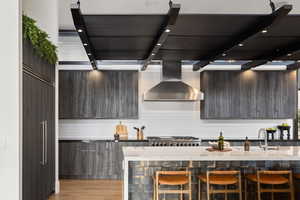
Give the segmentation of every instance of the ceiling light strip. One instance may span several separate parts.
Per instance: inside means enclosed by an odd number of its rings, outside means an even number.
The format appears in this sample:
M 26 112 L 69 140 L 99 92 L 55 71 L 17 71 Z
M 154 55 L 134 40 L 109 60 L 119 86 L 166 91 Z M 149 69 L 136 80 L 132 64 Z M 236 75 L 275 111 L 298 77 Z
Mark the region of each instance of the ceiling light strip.
M 147 67 L 155 57 L 166 40 L 168 36 L 172 31 L 172 28 L 174 28 L 179 12 L 181 5 L 179 4 L 175 4 L 170 1 L 170 6 L 166 21 L 163 26 L 162 30 L 160 32 L 159 36 L 157 40 L 153 45 L 148 55 L 149 55 L 145 61 L 141 69 L 142 71 L 146 70 Z
M 270 28 L 283 18 L 288 15 L 288 13 L 293 9 L 292 5 L 284 5 L 271 14 L 266 16 L 263 20 L 259 20 L 257 23 L 250 26 L 234 37 L 233 36 L 234 40 L 230 41 L 220 48 L 215 50 L 212 54 L 209 54 L 199 59 L 200 61 L 194 64 L 193 68 L 194 72 L 209 64 L 210 61 L 212 61 L 225 57 L 224 54 L 228 56 L 228 52 L 237 46 L 241 48 L 245 46 L 246 45 L 245 41 L 257 35 L 258 34 L 266 34 Z
M 72 4 L 71 7 L 71 11 L 75 27 L 80 38 L 87 55 L 90 61 L 90 63 L 93 69 L 96 70 L 98 69 L 97 64 L 96 57 L 94 51 L 94 49 L 88 37 L 85 24 L 80 8 L 78 4 Z

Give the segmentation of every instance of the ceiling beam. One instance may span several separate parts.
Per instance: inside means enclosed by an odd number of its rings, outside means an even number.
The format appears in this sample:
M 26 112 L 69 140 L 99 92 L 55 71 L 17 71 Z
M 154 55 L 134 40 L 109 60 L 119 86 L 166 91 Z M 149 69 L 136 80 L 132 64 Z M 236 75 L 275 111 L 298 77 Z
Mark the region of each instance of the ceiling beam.
M 241 68 L 242 70 L 246 70 L 266 64 L 270 61 L 276 60 L 280 60 L 281 58 L 286 56 L 291 55 L 296 52 L 300 50 L 300 41 L 298 42 L 292 43 L 291 45 L 279 49 L 275 49 L 275 50 L 267 54 L 260 56 L 261 57 L 253 61 L 251 61 L 242 65 Z
M 86 27 L 85 22 L 80 9 L 80 4 L 72 4 L 71 7 L 71 11 L 73 19 L 73 20 L 76 30 L 77 31 L 87 55 L 90 61 L 90 63 L 94 70 L 97 70 L 97 63 L 95 54 L 94 49 L 90 41 L 88 36 Z
M 300 62 L 297 62 L 287 65 L 287 70 L 292 70 L 299 69 L 300 67 Z
M 151 61 L 155 56 L 158 52 L 161 47 L 165 42 L 167 38 L 175 24 L 180 10 L 181 5 L 179 4 L 175 4 L 170 1 L 169 6 L 170 6 L 166 20 L 166 22 L 161 26 L 163 26 L 158 35 L 158 38 L 152 46 L 147 58 L 144 63 L 141 69 L 142 71 L 146 70 L 147 66 L 151 63 Z
M 247 40 L 262 32 L 267 32 L 268 29 L 275 24 L 280 20 L 286 16 L 288 15 L 288 13 L 293 9 L 292 5 L 284 5 L 269 15 L 268 15 L 262 20 L 250 26 L 234 37 L 233 36 L 234 39 L 218 49 L 216 49 L 213 53 L 208 55 L 203 58 L 198 62 L 193 65 L 193 70 L 196 71 L 204 67 L 213 61 L 221 58 L 225 56 L 226 56 L 227 51 L 228 52 L 235 47 L 239 45 L 244 43 Z

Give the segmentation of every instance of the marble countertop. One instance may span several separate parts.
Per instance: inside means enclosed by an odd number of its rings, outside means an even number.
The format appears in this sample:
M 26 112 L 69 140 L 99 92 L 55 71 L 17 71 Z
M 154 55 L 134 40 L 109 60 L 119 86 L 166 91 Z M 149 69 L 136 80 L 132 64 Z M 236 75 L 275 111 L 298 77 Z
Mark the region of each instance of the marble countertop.
M 252 146 L 249 152 L 245 152 L 242 147 L 232 147 L 232 151 L 228 152 L 208 152 L 206 149 L 209 147 L 200 146 L 202 147 L 123 147 L 123 151 L 125 160 L 130 161 L 179 161 L 189 160 L 200 161 L 251 161 L 266 160 L 270 161 L 293 160 L 300 160 L 300 146 L 282 146 L 277 150 L 272 150 L 264 151 L 260 148 L 256 146 Z
M 111 138 L 107 137 L 79 137 L 81 136 L 77 137 L 73 136 L 74 137 L 59 137 L 59 141 L 115 141 L 114 138 L 110 137 Z M 119 140 L 119 142 L 147 142 L 148 140 L 146 139 L 142 140 L 138 140 L 135 138 L 128 138 L 128 140 Z

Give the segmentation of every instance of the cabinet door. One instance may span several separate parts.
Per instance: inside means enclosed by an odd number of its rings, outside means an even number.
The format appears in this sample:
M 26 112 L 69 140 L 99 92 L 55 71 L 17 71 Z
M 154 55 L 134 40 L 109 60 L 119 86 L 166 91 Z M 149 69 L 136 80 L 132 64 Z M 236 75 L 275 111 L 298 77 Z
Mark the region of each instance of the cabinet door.
M 298 91 L 297 88 L 297 72 L 294 70 L 287 70 L 289 71 L 285 71 L 284 76 L 281 80 L 281 87 L 280 85 L 281 91 L 281 95 L 277 95 L 278 101 L 280 106 L 278 106 L 278 118 L 296 118 L 297 109 L 295 109 L 297 102 Z M 296 95 L 291 95 L 294 94 Z
M 95 112 L 96 112 L 94 104 L 95 101 L 100 101 L 103 99 L 96 98 L 94 95 L 94 79 L 90 77 L 90 74 L 85 71 L 77 71 L 73 72 L 67 71 L 61 71 L 59 74 L 60 79 L 59 90 L 59 99 L 60 97 L 59 106 L 59 114 L 61 119 L 90 119 L 95 118 Z
M 80 177 L 87 178 L 93 178 L 95 169 L 96 150 L 96 143 L 94 142 L 80 142 L 79 147 L 77 155 L 79 155 L 75 158 L 77 158 L 76 163 L 78 165 L 78 169 L 77 169 L 80 175 Z
M 119 95 L 118 104 L 118 118 L 123 119 L 127 118 L 132 119 L 137 119 L 138 117 L 138 96 L 139 98 L 138 91 L 138 78 L 139 74 L 128 71 L 124 71 L 122 72 L 118 72 Z
M 258 78 L 256 89 L 257 104 L 257 119 L 280 119 L 295 118 L 296 114 L 297 86 L 296 75 L 296 71 L 285 71 L 283 72 L 257 72 Z
M 31 44 L 28 40 L 23 40 L 23 64 L 26 69 L 37 75 L 43 79 L 51 83 L 54 83 L 55 79 L 55 65 L 51 64 L 50 64 L 39 56 L 38 56 L 36 51 L 33 48 Z
M 85 179 L 90 178 L 94 178 L 96 171 L 95 167 L 97 162 L 96 149 L 96 142 L 89 142 L 89 143 L 78 141 L 65 141 L 60 143 L 60 150 L 59 160 L 60 160 L 59 164 L 60 178 L 83 178 Z
M 205 100 L 200 102 L 201 114 L 201 119 L 282 119 L 295 118 L 296 114 L 297 94 L 297 90 L 296 71 L 258 71 L 256 72 L 248 70 L 250 71 L 239 72 L 217 71 L 201 72 L 201 91 L 204 92 Z
M 255 119 L 257 116 L 257 108 L 256 103 L 257 105 L 256 90 L 256 85 L 257 85 L 255 72 L 254 72 L 250 70 L 248 71 L 242 72 L 239 74 L 240 78 L 239 85 L 240 83 L 240 119 Z
M 240 84 L 238 84 L 240 80 L 238 72 L 218 71 L 212 72 L 203 72 L 201 75 L 201 88 L 205 95 L 204 101 L 201 101 L 201 117 L 205 119 L 236 119 L 240 117 Z
M 41 167 L 42 157 L 42 114 L 41 110 L 42 106 L 42 91 L 41 82 L 38 80 L 23 72 L 23 200 L 39 200 L 43 199 L 42 176 L 41 178 L 42 171 Z
M 274 97 L 272 94 L 272 92 L 267 90 L 268 87 L 269 89 L 271 82 L 271 80 L 267 74 L 263 72 L 257 72 L 257 80 L 256 91 L 256 95 L 255 95 L 257 100 L 256 107 L 257 114 L 256 117 L 258 119 L 263 119 L 267 118 L 271 111 L 272 105 L 274 105 Z
M 47 84 L 43 83 L 42 99 L 43 105 L 43 110 L 42 110 L 44 122 L 45 132 L 44 146 L 45 162 L 43 166 L 43 174 L 44 188 L 46 197 L 47 197 L 54 191 L 55 177 L 55 102 L 55 94 L 54 87 L 51 86 Z
M 105 119 L 117 119 L 119 115 L 118 113 L 119 111 L 120 88 L 119 87 L 118 72 L 108 71 L 106 71 L 102 77 L 103 78 L 95 80 L 96 84 L 95 85 L 95 96 L 96 118 Z
M 80 143 L 79 142 L 67 141 L 60 141 L 59 144 L 59 172 L 60 178 L 69 178 L 72 176 L 80 175 L 77 169 L 77 165 L 79 165 L 76 163 L 79 146 Z
M 59 75 L 60 79 L 60 87 L 59 91 L 60 99 L 59 111 L 61 119 L 134 119 L 138 118 L 138 71 L 104 71 L 100 72 L 96 71 L 61 71 Z

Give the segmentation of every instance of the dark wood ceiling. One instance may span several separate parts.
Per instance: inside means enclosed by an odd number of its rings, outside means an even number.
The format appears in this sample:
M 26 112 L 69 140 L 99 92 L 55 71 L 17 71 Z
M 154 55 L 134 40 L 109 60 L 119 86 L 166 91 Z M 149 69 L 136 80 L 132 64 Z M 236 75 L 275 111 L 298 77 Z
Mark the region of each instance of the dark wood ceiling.
M 176 25 L 159 51 L 153 59 L 199 60 L 231 41 L 242 31 L 256 24 L 263 19 L 267 15 L 240 15 L 184 14 L 180 14 L 177 20 Z M 146 59 L 152 46 L 155 42 L 165 20 L 165 15 L 83 15 L 86 27 L 87 34 L 94 49 L 96 60 L 142 60 Z M 289 15 L 281 20 L 270 28 L 266 34 L 260 33 L 246 41 L 242 47 L 237 46 L 230 50 L 223 59 L 226 60 L 253 60 L 259 57 L 262 58 L 277 49 L 285 48 L 300 42 L 300 15 Z M 300 52 L 296 52 L 290 56 L 283 56 L 280 60 L 300 60 Z

